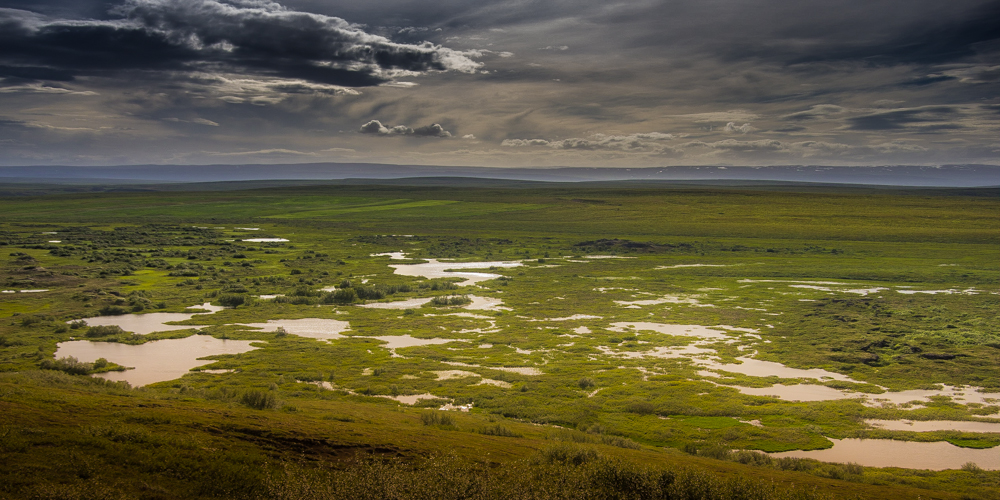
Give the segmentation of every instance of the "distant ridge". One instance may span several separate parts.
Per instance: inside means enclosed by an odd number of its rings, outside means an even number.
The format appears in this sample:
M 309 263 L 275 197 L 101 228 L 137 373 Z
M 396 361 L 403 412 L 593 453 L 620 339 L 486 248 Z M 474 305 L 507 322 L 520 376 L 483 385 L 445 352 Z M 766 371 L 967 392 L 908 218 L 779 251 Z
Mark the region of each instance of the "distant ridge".
M 238 181 L 311 180 L 453 178 L 493 179 L 511 181 L 572 182 L 633 181 L 727 181 L 786 182 L 919 187 L 983 187 L 1000 185 L 1000 165 L 980 165 L 907 166 L 903 165 L 855 167 L 827 166 L 691 166 L 634 168 L 568 167 L 546 168 L 504 168 L 346 163 L 306 163 L 300 164 L 198 165 L 61 166 L 26 166 L 0 167 L 0 183 L 60 184 L 119 184 L 193 183 Z

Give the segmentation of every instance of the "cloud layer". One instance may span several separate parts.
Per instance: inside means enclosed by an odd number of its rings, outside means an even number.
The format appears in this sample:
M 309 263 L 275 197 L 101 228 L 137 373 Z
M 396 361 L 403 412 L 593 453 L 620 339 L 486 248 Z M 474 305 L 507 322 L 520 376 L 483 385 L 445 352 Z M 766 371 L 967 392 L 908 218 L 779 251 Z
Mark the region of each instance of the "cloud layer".
M 197 71 L 254 74 L 350 87 L 372 86 L 387 82 L 396 76 L 448 71 L 473 72 L 482 65 L 471 58 L 477 54 L 458 51 L 430 43 L 414 44 L 395 43 L 384 37 L 370 34 L 340 18 L 291 10 L 270 1 L 166 0 L 129 0 L 110 11 L 119 17 L 111 20 L 53 20 L 22 10 L 0 9 L 0 76 L 36 80 L 70 81 L 79 76 L 106 75 L 129 71 Z
M 714 164 L 883 164 L 1000 163 L 1000 0 L 863 0 L 706 2 L 702 0 L 440 0 L 433 3 L 389 0 L 0 0 L 0 164 L 211 163 L 220 161 L 357 161 L 503 166 L 656 166 Z

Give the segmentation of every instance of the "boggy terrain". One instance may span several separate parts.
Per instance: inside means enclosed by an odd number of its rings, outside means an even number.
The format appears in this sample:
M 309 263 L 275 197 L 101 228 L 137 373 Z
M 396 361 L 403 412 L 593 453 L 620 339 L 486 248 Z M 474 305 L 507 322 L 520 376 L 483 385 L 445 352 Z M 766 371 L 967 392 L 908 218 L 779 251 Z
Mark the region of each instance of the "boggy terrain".
M 68 194 L 0 199 L 0 289 L 0 444 L 3 496 L 15 498 L 557 498 L 902 498 L 1000 498 L 1000 417 L 1000 202 L 995 191 L 932 191 L 565 188 L 505 189 L 316 186 L 220 192 Z

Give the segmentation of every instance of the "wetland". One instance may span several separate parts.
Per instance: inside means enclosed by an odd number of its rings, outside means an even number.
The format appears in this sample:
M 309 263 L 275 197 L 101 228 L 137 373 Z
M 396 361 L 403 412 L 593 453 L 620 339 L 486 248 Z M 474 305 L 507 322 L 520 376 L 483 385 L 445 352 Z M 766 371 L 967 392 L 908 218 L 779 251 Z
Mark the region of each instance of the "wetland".
M 645 459 L 778 475 L 781 481 L 842 481 L 879 499 L 878 488 L 919 488 L 936 494 L 995 499 L 1000 472 L 1000 308 L 1000 203 L 995 193 L 871 193 L 677 189 L 410 189 L 405 203 L 392 188 L 339 186 L 216 193 L 50 195 L 44 212 L 33 211 L 30 199 L 0 198 L 3 281 L 0 299 L 0 403 L 6 404 L 2 424 L 19 442 L 34 443 L 30 414 L 47 405 L 41 393 L 85 391 L 87 416 L 116 401 L 255 415 L 324 436 L 326 422 L 342 431 L 407 436 L 433 428 L 433 438 L 400 438 L 388 446 L 402 455 L 461 449 L 443 443 L 473 439 L 479 447 L 513 458 L 565 441 L 609 455 L 646 452 Z M 45 456 L 4 439 L 26 467 Z M 109 202 L 128 209 L 131 218 L 111 218 L 100 209 Z

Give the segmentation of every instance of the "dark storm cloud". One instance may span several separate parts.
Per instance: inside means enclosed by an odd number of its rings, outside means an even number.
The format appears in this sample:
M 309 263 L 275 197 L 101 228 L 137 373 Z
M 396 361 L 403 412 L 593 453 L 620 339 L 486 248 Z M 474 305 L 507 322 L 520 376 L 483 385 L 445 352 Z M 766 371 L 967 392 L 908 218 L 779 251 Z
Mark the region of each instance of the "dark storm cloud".
M 76 19 L 99 19 L 107 16 L 107 8 L 108 2 L 101 0 L 0 0 L 0 9 L 7 8 L 37 12 L 49 16 Z
M 400 44 L 366 32 L 340 18 L 289 10 L 273 2 L 245 0 L 129 0 L 111 11 L 120 18 L 100 21 L 55 21 L 20 10 L 0 9 L 0 76 L 24 78 L 68 80 L 73 75 L 113 74 L 126 70 L 176 70 L 231 71 L 346 86 L 369 86 L 387 82 L 397 75 L 451 70 L 473 72 L 480 66 L 470 58 L 476 54 L 459 52 L 433 44 Z
M 947 17 L 943 19 L 929 18 L 921 20 L 902 32 L 883 40 L 876 40 L 856 45 L 846 42 L 840 47 L 832 47 L 828 50 L 820 49 L 811 54 L 804 55 L 798 60 L 804 62 L 820 60 L 862 60 L 892 64 L 899 63 L 938 64 L 966 58 L 977 54 L 983 49 L 982 44 L 1000 39 L 1000 1 L 992 1 L 969 11 L 957 19 Z
M 929 0 L 883 0 L 865 3 L 862 7 L 854 0 L 833 0 L 820 3 L 791 0 L 752 0 L 721 5 L 717 2 L 699 2 L 683 0 L 678 2 L 658 2 L 645 12 L 635 12 L 648 18 L 645 22 L 633 16 L 623 19 L 624 24 L 647 27 L 651 32 L 637 38 L 634 44 L 661 46 L 673 45 L 676 49 L 711 53 L 725 60 L 759 60 L 791 65 L 854 62 L 883 65 L 947 63 L 997 51 L 996 41 L 1000 39 L 1000 0 L 959 0 L 946 4 Z M 661 24 L 660 30 L 655 29 L 654 21 Z
M 960 128 L 958 125 L 949 123 L 940 123 L 959 116 L 960 109 L 950 106 L 926 106 L 928 107 L 902 109 L 880 112 L 854 117 L 848 119 L 849 129 L 853 130 L 868 131 L 901 130 L 913 127 L 917 127 L 927 130 L 936 130 Z
M 951 80 L 958 80 L 958 78 L 954 76 L 944 75 L 927 75 L 914 78 L 910 80 L 902 82 L 900 86 L 924 86 Z
M 748 0 L 736 1 L 668 0 L 627 1 L 567 0 L 537 1 L 511 0 L 504 1 L 454 2 L 454 16 L 422 21 L 452 29 L 473 28 L 483 30 L 493 27 L 511 29 L 536 48 L 570 46 L 575 53 L 654 49 L 665 59 L 699 55 L 722 61 L 757 61 L 788 65 L 814 66 L 818 72 L 823 64 L 858 63 L 890 66 L 906 64 L 933 65 L 997 54 L 1000 32 L 1000 0 L 956 0 L 945 3 L 935 0 L 880 0 L 869 2 L 854 0 L 830 0 L 822 2 L 803 2 L 799 0 Z
M 8 63 L 0 68 L 0 76 L 29 77 L 44 77 L 46 72 L 60 80 L 69 80 L 73 74 L 91 74 L 102 71 L 128 69 L 162 69 L 179 68 L 185 63 L 198 59 L 195 50 L 173 43 L 160 33 L 122 26 L 102 24 L 87 24 L 81 25 L 59 24 L 43 25 L 34 29 L 26 23 L 18 23 L 17 18 L 4 20 L 0 17 L 0 57 Z
M 30 66 L 14 66 L 0 65 L 0 76 L 12 79 L 60 81 L 65 82 L 74 81 L 74 72 L 63 69 L 55 69 L 46 67 Z
M 0 0 L 0 116 L 10 120 L 2 131 L 77 162 L 109 161 L 107 151 L 128 151 L 133 161 L 203 161 L 189 151 L 212 151 L 210 161 L 254 155 L 316 156 L 335 160 L 497 165 L 638 165 L 741 163 L 822 163 L 828 159 L 851 164 L 956 161 L 965 157 L 995 163 L 1000 75 L 1000 0 L 617 0 L 280 0 L 281 6 L 268 0 Z M 454 135 L 475 140 L 417 140 Z

